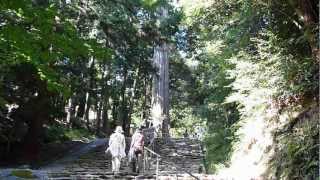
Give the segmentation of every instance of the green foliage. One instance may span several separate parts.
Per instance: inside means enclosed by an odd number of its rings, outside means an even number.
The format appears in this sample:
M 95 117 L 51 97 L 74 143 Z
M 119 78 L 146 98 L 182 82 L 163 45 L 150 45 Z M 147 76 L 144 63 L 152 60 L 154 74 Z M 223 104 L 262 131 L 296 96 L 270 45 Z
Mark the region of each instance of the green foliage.
M 78 139 L 83 140 L 93 139 L 96 137 L 86 129 L 72 129 L 70 130 L 65 133 L 67 138 L 71 140 L 80 140 Z
M 37 177 L 33 175 L 32 171 L 28 170 L 12 170 L 11 173 L 11 175 L 19 178 L 32 179 L 36 178 Z
M 277 148 L 278 150 L 273 157 L 269 170 L 274 171 L 277 179 L 315 179 L 319 177 L 318 167 L 319 143 L 318 138 L 319 140 L 318 122 L 317 107 L 313 107 L 312 111 L 303 112 L 298 118 L 293 121 L 298 121 L 297 125 L 287 129 L 289 130 L 285 133 L 281 133 L 277 134 L 276 138 L 279 142 Z
M 82 140 L 86 141 L 96 138 L 86 129 L 72 129 L 59 125 L 53 125 L 48 127 L 46 130 L 44 138 L 43 136 L 44 142 L 61 142 L 75 140 Z
M 0 41 L 0 46 L 2 50 L 1 57 L 3 69 L 7 69 L 11 66 L 17 64 L 29 63 L 36 67 L 38 76 L 43 80 L 47 82 L 49 90 L 59 92 L 61 91 L 67 93 L 63 80 L 59 76 L 57 64 L 63 63 L 66 59 L 73 60 L 80 56 L 86 57 L 93 56 L 97 56 L 97 58 L 110 58 L 110 53 L 107 51 L 102 51 L 103 46 L 96 42 L 87 40 L 77 36 L 77 31 L 75 25 L 67 21 L 66 18 L 60 16 L 60 15 L 55 4 L 48 4 L 46 8 L 34 5 L 31 4 L 31 1 L 25 0 L 14 0 L 7 3 L 2 3 L 0 7 L 1 16 L 3 17 L 0 32 L 1 36 Z
M 208 127 L 207 135 L 205 141 L 207 145 L 207 157 L 209 170 L 215 170 L 222 165 L 228 167 L 228 160 L 232 151 L 232 147 L 239 139 L 235 135 L 240 125 L 256 118 L 261 118 L 272 121 L 274 115 L 281 114 L 282 108 L 302 105 L 306 98 L 317 97 L 318 82 L 318 67 L 312 59 L 310 48 L 307 38 L 301 28 L 301 23 L 289 1 L 246 1 L 227 0 L 227 1 L 200 1 L 196 3 L 185 1 L 181 3 L 186 14 L 184 23 L 187 27 L 187 35 L 182 36 L 187 38 L 187 45 L 191 59 L 198 64 L 196 73 L 197 83 L 197 98 L 202 97 L 200 112 Z M 289 155 L 281 162 L 291 162 Z M 303 147 L 294 145 L 293 152 Z M 296 167 L 291 163 L 289 166 Z M 287 148 L 289 143 L 285 143 Z
M 219 123 L 215 123 L 213 127 L 213 125 L 209 128 L 210 130 L 206 133 L 208 134 L 205 139 L 205 144 L 207 149 L 206 156 L 206 165 L 210 173 L 212 173 L 216 172 L 222 167 L 228 167 L 231 155 L 232 155 L 233 151 L 232 146 L 233 142 L 237 141 L 238 140 L 236 136 L 235 137 L 235 133 L 237 129 L 235 125 L 231 127 L 225 127 L 224 123 L 217 124 Z

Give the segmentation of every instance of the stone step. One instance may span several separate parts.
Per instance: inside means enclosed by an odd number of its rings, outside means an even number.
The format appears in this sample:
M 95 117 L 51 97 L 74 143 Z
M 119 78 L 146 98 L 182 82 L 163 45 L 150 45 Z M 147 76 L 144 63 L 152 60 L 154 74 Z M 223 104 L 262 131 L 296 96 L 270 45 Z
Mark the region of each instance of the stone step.
M 67 179 L 155 179 L 156 163 L 155 159 L 149 160 L 150 168 L 146 169 L 145 175 L 140 175 L 132 173 L 127 163 L 122 163 L 121 174 L 114 175 L 111 171 L 111 157 L 104 154 L 106 145 L 102 145 L 94 148 L 87 153 L 81 156 L 76 160 L 68 164 L 65 164 L 63 170 L 48 172 L 49 177 L 54 180 Z M 197 173 L 203 161 L 203 154 L 199 145 L 199 141 L 187 139 L 174 139 L 168 143 L 166 143 L 162 140 L 156 138 L 155 145 L 155 150 L 163 157 L 160 159 L 159 166 L 160 173 L 164 178 L 168 175 L 174 175 L 184 173 L 183 170 L 192 173 Z M 180 168 L 173 167 L 170 163 L 173 163 Z

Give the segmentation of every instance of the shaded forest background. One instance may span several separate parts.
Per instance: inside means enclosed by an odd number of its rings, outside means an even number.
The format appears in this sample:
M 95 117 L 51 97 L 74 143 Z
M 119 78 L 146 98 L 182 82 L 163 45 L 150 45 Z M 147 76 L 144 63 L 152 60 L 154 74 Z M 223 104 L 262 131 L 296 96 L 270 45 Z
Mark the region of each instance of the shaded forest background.
M 130 136 L 130 125 L 138 125 L 144 120 L 150 118 L 150 113 L 152 90 L 152 76 L 158 72 L 152 65 L 153 48 L 162 41 L 170 44 L 170 117 L 171 135 L 180 136 L 187 130 L 190 135 L 202 132 L 201 138 L 206 149 L 206 165 L 208 172 L 222 173 L 226 169 L 237 169 L 237 162 L 241 160 L 257 166 L 267 164 L 262 173 L 268 178 L 285 179 L 318 178 L 319 133 L 318 129 L 319 67 L 319 2 L 314 0 L 240 0 L 209 0 L 169 2 L 162 0 L 29 0 L 0 0 L 0 159 L 11 160 L 15 158 L 33 161 L 38 158 L 40 147 L 53 142 L 61 143 L 72 139 L 102 137 L 108 136 L 116 125 L 123 125 L 126 135 Z M 163 21 L 159 21 L 159 9 L 164 7 L 168 10 L 169 16 Z M 261 155 L 250 158 L 255 153 Z

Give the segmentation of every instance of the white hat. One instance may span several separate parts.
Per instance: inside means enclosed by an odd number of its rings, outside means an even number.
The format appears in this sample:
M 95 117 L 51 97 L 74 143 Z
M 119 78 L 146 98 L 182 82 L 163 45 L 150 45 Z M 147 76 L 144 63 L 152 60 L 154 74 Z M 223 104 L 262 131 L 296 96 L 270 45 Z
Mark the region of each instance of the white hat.
M 114 132 L 123 133 L 123 130 L 121 126 L 117 126 Z

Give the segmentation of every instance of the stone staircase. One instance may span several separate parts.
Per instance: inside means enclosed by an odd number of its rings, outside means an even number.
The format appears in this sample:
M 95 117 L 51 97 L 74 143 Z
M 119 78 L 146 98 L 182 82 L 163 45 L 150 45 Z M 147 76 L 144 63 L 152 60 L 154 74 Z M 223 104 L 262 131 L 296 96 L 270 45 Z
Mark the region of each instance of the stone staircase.
M 174 139 L 170 139 L 167 143 L 161 139 L 157 139 L 155 143 L 155 152 L 161 155 L 160 168 L 160 175 L 173 174 L 171 175 L 178 174 L 190 173 L 193 174 L 204 173 L 204 168 L 203 164 L 204 156 L 200 145 L 200 141 L 193 139 L 179 138 Z
M 156 179 L 156 158 L 150 156 L 147 163 L 151 166 L 144 173 L 138 174 L 131 172 L 131 170 L 128 163 L 124 162 L 122 164 L 121 173 L 114 175 L 111 171 L 111 157 L 105 155 L 104 151 L 106 147 L 106 143 L 93 148 L 76 159 L 69 162 L 66 162 L 62 165 L 50 168 L 47 168 L 48 178 L 52 180 L 63 180 L 74 179 L 78 180 L 97 179 Z M 182 176 L 190 178 L 183 178 L 186 179 L 195 179 L 189 173 L 199 173 L 199 170 L 202 166 L 203 158 L 203 154 L 201 150 L 199 141 L 188 139 L 172 139 L 165 143 L 163 139 L 156 139 L 153 150 L 161 156 L 159 163 L 159 179 L 172 179 L 172 177 L 177 178 Z

